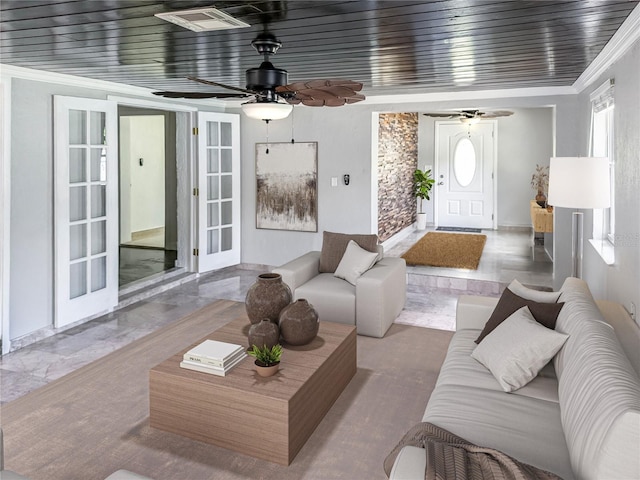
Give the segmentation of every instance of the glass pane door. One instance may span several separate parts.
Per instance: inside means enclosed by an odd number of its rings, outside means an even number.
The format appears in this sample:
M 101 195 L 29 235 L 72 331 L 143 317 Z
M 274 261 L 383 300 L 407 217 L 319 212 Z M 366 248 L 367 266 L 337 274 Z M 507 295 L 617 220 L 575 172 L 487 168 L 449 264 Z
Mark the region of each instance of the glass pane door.
M 56 149 L 55 169 L 56 184 L 56 326 L 62 326 L 108 309 L 117 304 L 117 237 L 117 196 L 117 167 L 115 126 L 116 116 L 115 106 L 111 102 L 65 97 L 56 97 L 55 137 Z
M 199 175 L 198 179 L 199 189 L 199 248 L 198 269 L 200 272 L 240 263 L 240 204 L 239 123 L 237 115 L 199 112 Z

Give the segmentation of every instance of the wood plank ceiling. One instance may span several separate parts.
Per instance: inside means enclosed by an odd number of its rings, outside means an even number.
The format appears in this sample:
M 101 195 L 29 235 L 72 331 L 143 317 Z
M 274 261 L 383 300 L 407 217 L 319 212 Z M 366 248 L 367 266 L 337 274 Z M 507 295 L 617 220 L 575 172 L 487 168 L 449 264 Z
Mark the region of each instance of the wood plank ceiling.
M 213 5 L 213 0 L 154 1 L 150 0 L 1 0 L 0 63 L 111 81 L 159 90 L 208 91 L 213 89 L 184 79 L 192 75 L 244 88 L 244 70 L 260 65 L 261 58 L 249 44 L 265 25 L 284 43 L 271 62 L 289 72 L 289 82 L 317 78 L 343 78 L 363 82 L 365 95 L 384 94 L 571 85 L 594 59 L 639 2 L 605 0 L 547 1 L 451 0 L 433 1 L 217 1 L 215 7 L 252 25 L 244 29 L 196 33 L 154 17 L 156 13 Z

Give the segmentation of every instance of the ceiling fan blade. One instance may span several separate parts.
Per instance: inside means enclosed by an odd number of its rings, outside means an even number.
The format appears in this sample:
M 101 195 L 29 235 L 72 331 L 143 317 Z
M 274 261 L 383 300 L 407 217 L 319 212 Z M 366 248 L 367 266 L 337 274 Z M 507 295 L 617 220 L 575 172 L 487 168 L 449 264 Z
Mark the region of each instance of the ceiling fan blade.
M 500 117 L 509 116 L 513 114 L 513 112 L 509 111 L 490 111 L 478 114 L 484 118 L 495 118 Z
M 324 79 L 322 80 L 315 80 L 295 82 L 287 85 L 283 85 L 276 88 L 276 92 L 286 92 L 284 91 L 293 92 L 309 89 L 325 89 L 328 87 L 342 87 L 347 88 L 354 92 L 362 91 L 363 84 L 349 80 L 337 79 Z
M 348 80 L 331 79 L 333 80 L 315 80 L 300 82 L 295 82 L 291 84 L 276 87 L 276 92 L 284 98 L 289 103 L 294 105 L 301 103 L 307 106 L 341 106 L 347 104 L 351 104 L 366 99 L 364 95 L 355 92 L 362 90 L 362 84 Z
M 196 92 L 183 92 L 161 91 L 158 92 L 151 92 L 155 95 L 160 96 L 167 98 L 176 98 L 195 99 L 218 98 L 243 98 L 251 96 L 247 94 L 231 93 L 218 93 Z
M 207 85 L 216 86 L 235 91 L 244 93 L 248 95 L 257 95 L 262 97 L 263 95 L 259 92 L 254 91 L 232 86 L 195 77 L 190 76 L 186 78 L 188 79 L 200 83 Z
M 460 113 L 452 112 L 431 112 L 429 113 L 423 113 L 423 115 L 431 117 L 442 118 L 456 118 L 462 115 Z

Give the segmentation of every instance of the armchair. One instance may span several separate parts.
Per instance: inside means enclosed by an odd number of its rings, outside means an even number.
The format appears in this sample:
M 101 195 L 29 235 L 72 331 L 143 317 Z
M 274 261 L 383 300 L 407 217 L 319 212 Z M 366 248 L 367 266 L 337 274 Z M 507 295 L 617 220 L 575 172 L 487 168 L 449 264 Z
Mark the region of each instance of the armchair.
M 357 334 L 382 338 L 403 308 L 406 300 L 406 264 L 403 258 L 383 257 L 383 248 L 378 245 L 379 260 L 352 284 L 343 279 L 335 277 L 332 272 L 320 272 L 321 252 L 311 251 L 273 270 L 282 276 L 283 281 L 289 286 L 295 299 L 305 298 L 315 307 L 321 320 L 332 321 L 356 326 Z

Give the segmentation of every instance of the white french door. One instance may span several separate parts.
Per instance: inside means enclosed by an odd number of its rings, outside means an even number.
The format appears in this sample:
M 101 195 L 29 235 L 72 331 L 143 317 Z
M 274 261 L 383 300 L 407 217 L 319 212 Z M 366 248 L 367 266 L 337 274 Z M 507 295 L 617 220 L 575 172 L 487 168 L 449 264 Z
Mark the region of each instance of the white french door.
M 437 226 L 467 227 L 476 228 L 495 228 L 495 192 L 494 175 L 496 146 L 495 139 L 495 121 L 484 121 L 473 125 L 463 124 L 459 122 L 436 122 L 436 147 L 435 222 Z
M 240 263 L 240 214 L 240 150 L 239 115 L 204 112 L 198 112 L 198 236 L 198 272 L 204 272 L 233 265 Z
M 107 311 L 118 304 L 118 209 L 117 104 L 109 101 L 70 97 L 54 96 L 55 119 L 54 123 L 55 201 L 55 327 L 61 327 L 92 315 Z

